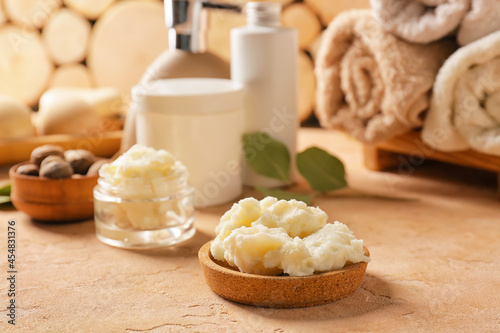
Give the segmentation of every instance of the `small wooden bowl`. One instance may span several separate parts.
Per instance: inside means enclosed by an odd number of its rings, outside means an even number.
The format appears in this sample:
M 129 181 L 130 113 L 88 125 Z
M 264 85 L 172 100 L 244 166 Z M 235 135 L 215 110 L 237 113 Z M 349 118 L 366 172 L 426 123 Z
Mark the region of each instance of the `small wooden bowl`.
M 210 288 L 219 296 L 238 303 L 262 307 L 285 308 L 310 307 L 330 303 L 343 298 L 354 292 L 361 285 L 368 263 L 362 262 L 350 265 L 342 269 L 330 272 L 301 277 L 279 276 L 271 276 L 243 273 L 213 258 L 210 251 L 211 242 L 207 242 L 200 250 L 198 254 L 205 279 Z M 368 248 L 364 247 L 365 255 L 369 256 Z
M 72 221 L 88 219 L 94 217 L 93 194 L 93 189 L 97 184 L 98 176 L 84 176 L 59 180 L 23 175 L 16 173 L 17 168 L 27 162 L 18 164 L 10 168 L 9 175 L 12 184 L 11 197 L 12 202 L 16 209 L 25 213 L 34 219 L 55 222 Z

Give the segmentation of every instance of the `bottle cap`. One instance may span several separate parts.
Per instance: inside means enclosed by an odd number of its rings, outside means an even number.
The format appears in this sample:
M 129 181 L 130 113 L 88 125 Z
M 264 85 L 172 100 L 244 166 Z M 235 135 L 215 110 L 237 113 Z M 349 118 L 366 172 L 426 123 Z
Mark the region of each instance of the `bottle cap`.
M 280 26 L 281 24 L 280 20 L 281 16 L 281 4 L 277 2 L 249 2 L 245 7 L 247 18 L 247 22 L 249 25 L 268 26 Z

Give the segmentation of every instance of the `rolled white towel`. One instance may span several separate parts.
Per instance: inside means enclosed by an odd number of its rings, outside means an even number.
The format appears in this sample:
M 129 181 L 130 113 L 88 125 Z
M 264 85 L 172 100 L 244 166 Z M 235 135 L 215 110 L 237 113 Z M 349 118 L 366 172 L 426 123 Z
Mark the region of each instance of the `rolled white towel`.
M 445 151 L 459 151 L 471 148 L 484 153 L 495 155 L 500 155 L 500 31 L 487 36 L 459 49 L 448 59 L 438 73 L 434 87 L 430 110 L 428 112 L 422 132 L 424 142 L 438 150 Z

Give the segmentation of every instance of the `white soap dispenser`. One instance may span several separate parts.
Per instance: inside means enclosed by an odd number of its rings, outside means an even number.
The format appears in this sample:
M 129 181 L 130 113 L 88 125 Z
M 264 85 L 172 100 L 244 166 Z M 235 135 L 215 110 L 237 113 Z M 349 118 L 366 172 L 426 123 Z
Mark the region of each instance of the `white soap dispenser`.
M 150 84 L 158 80 L 173 78 L 217 78 L 230 79 L 230 67 L 228 63 L 218 56 L 206 50 L 206 33 L 208 24 L 207 12 L 205 8 L 209 7 L 227 10 L 238 11 L 239 7 L 225 4 L 217 5 L 199 0 L 164 0 L 166 25 L 169 31 L 169 49 L 162 53 L 148 68 L 141 79 L 139 86 Z M 125 152 L 136 143 L 136 122 L 134 106 L 131 105 L 127 117 L 120 151 Z
M 296 177 L 295 157 L 297 132 L 299 124 L 298 115 L 298 84 L 297 79 L 298 35 L 295 29 L 281 27 L 281 4 L 274 2 L 251 2 L 246 5 L 247 25 L 233 29 L 231 33 L 231 78 L 236 82 L 244 85 L 244 109 L 245 133 L 250 133 L 258 131 L 265 132 L 288 147 L 291 157 L 291 166 L 290 175 L 292 183 Z M 245 185 L 271 187 L 285 186 L 283 182 L 256 174 L 248 165 L 244 164 L 243 179 Z
M 200 0 L 164 0 L 166 25 L 169 31 L 169 50 L 166 51 L 155 60 L 147 70 L 141 80 L 142 83 L 154 81 L 160 79 L 175 78 L 198 77 L 223 78 L 229 78 L 230 74 L 229 65 L 226 61 L 212 53 L 206 51 L 206 35 L 208 22 L 206 7 L 211 7 L 210 4 Z M 221 8 L 235 10 L 232 6 L 229 8 L 221 7 Z

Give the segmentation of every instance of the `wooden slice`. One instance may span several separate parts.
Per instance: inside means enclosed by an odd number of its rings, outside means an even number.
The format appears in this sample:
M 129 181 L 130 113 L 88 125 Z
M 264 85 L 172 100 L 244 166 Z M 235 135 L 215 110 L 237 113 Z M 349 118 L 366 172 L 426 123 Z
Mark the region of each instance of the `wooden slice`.
M 41 38 L 38 32 L 8 24 L 0 28 L 0 94 L 9 95 L 18 98 L 31 106 L 36 105 L 40 96 L 46 87 L 50 76 L 53 71 L 53 65 L 50 60 L 42 43 Z
M 323 32 L 321 32 L 309 46 L 308 49 L 309 54 L 312 56 L 313 60 L 316 60 L 317 55 L 320 47 L 322 38 L 324 34 L 324 30 Z
M 82 15 L 91 20 L 95 20 L 112 4 L 117 0 L 64 0 L 64 4 L 68 7 L 72 9 Z
M 6 96 L 0 95 L 0 141 L 8 139 L 24 138 L 34 136 L 35 132 L 31 119 L 32 110 L 19 100 L 10 96 Z
M 315 103 L 315 97 L 316 81 L 314 73 L 314 66 L 312 61 L 308 55 L 303 52 L 300 52 L 298 60 L 298 65 L 299 69 L 298 74 L 299 88 L 298 109 L 299 117 L 300 121 L 304 121 L 312 114 Z
M 335 16 L 341 12 L 346 10 L 353 9 L 370 8 L 370 0 L 304 0 L 306 5 L 310 6 L 320 17 L 323 24 L 328 25 Z
M 165 26 L 164 9 L 161 2 L 131 0 L 116 3 L 105 12 L 103 16 L 98 19 L 91 34 L 87 63 L 97 86 L 111 86 L 119 88 L 123 93 L 129 93 L 131 88 L 138 83 L 145 70 L 155 59 L 160 53 L 168 48 L 168 32 Z
M 282 16 L 282 22 L 283 26 L 295 28 L 297 29 L 299 38 L 299 47 L 306 50 L 309 46 L 321 32 L 322 28 L 319 18 L 309 7 L 302 3 L 295 3 L 283 9 Z
M 57 68 L 53 74 L 50 80 L 49 85 L 50 88 L 57 87 L 70 87 L 89 88 L 93 86 L 91 76 L 89 71 L 85 65 L 79 64 L 66 64 L 68 65 L 63 65 Z
M 62 4 L 62 0 L 3 0 L 4 4 L 4 8 L 9 18 L 15 23 L 23 27 L 36 28 L 42 28 L 50 15 L 56 10 L 60 8 Z
M 84 61 L 87 50 L 87 46 L 90 33 L 90 25 L 89 21 L 79 14 L 69 9 L 64 8 L 51 15 L 43 31 L 42 36 L 48 51 L 51 56 L 57 64 L 66 64 Z
M 1 25 L 7 21 L 7 17 L 6 16 L 3 8 L 3 4 L 1 0 L 0 1 L 0 25 Z
M 230 32 L 233 28 L 246 25 L 246 20 L 245 15 L 237 13 L 220 10 L 208 10 L 208 24 L 209 28 L 207 32 L 207 50 L 217 55 L 227 61 L 229 61 L 231 52 L 230 49 Z
M 51 15 L 42 33 L 43 39 L 47 47 L 49 53 L 53 59 L 58 64 L 64 64 L 81 62 L 85 59 L 91 27 L 89 21 L 79 14 L 69 9 L 64 8 Z
M 251 2 L 255 2 L 270 1 L 268 0 L 218 0 L 212 2 L 219 3 L 228 3 L 234 5 L 244 6 L 246 3 Z M 296 0 L 274 0 L 274 2 L 278 2 L 279 3 L 284 7 L 289 4 L 295 1 Z

